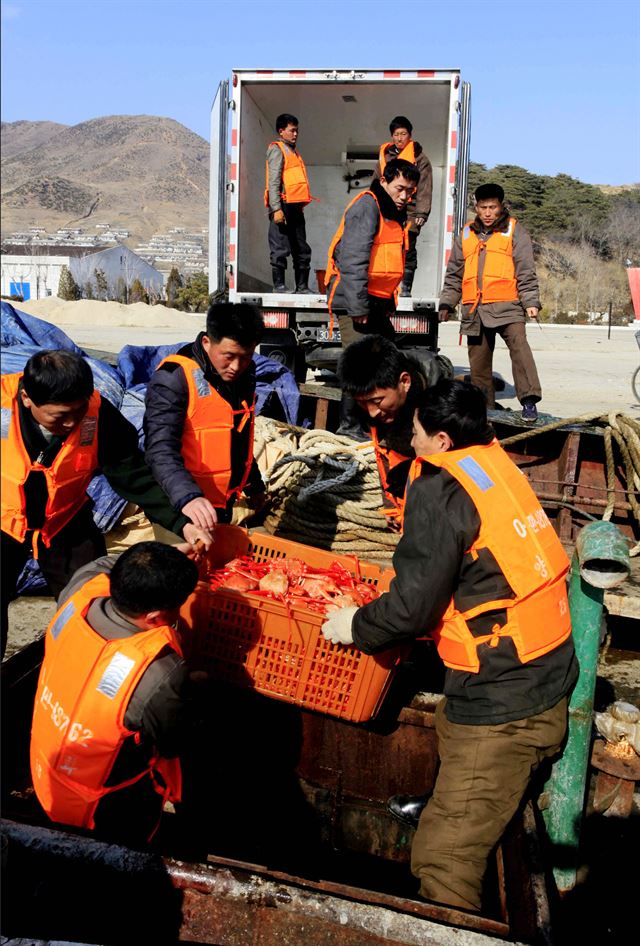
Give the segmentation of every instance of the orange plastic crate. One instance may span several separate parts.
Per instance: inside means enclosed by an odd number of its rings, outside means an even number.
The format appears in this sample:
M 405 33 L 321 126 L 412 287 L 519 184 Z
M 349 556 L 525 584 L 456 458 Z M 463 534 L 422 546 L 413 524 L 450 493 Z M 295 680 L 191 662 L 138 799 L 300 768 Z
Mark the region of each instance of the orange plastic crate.
M 406 651 L 406 646 L 386 651 L 379 655 L 367 655 L 353 647 L 331 644 L 320 633 L 325 616 L 297 604 L 288 607 L 279 601 L 226 589 L 213 590 L 201 583 L 183 608 L 183 615 L 193 629 L 188 659 L 191 668 L 207 670 L 213 677 L 241 686 L 253 688 L 268 696 L 355 722 L 361 722 L 374 717 L 388 688 L 395 668 Z M 360 579 L 375 585 L 382 591 L 388 589 L 394 572 L 348 556 L 341 556 L 266 534 L 248 536 L 243 531 L 243 540 L 221 558 L 218 546 L 215 568 L 239 554 L 249 554 L 258 562 L 289 557 L 298 558 L 315 567 L 327 568 L 336 560 Z

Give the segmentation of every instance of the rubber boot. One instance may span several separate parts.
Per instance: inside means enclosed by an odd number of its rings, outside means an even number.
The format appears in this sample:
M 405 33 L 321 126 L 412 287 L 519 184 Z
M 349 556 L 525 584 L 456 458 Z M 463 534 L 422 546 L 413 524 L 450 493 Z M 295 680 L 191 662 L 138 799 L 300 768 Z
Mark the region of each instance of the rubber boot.
M 401 284 L 399 294 L 400 297 L 410 297 L 412 292 L 412 288 L 415 272 L 405 272 Z
M 285 281 L 285 267 L 272 265 L 272 270 L 273 292 L 287 292 Z
M 417 827 L 422 812 L 431 796 L 431 792 L 426 794 L 417 796 L 405 795 L 395 795 L 390 797 L 387 802 L 387 810 L 398 820 L 413 827 Z
M 309 289 L 308 282 L 310 270 L 308 269 L 296 269 L 295 272 L 296 287 L 295 292 L 298 294 L 313 294 L 312 290 Z

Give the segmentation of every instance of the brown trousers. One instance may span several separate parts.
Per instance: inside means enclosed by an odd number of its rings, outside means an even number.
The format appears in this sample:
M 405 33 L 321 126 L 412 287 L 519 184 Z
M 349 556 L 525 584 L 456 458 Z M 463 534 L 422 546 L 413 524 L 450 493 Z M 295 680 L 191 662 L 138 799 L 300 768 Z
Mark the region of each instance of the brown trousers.
M 445 699 L 438 704 L 435 716 L 440 766 L 433 794 L 422 814 L 412 845 L 411 870 L 421 883 L 420 893 L 426 899 L 473 911 L 480 910 L 482 884 L 488 858 L 519 806 L 533 774 L 543 760 L 559 753 L 566 729 L 568 701 L 566 697 L 550 709 L 532 717 L 495 725 L 463 725 L 450 722 L 445 715 Z
M 488 327 L 482 324 L 480 334 L 476 336 L 468 335 L 467 340 L 471 382 L 485 391 L 487 398 L 487 406 L 491 409 L 495 407 L 495 393 L 493 381 L 493 357 L 496 335 L 500 335 L 509 349 L 514 383 L 518 399 L 521 403 L 525 397 L 540 401 L 542 396 L 541 386 L 532 352 L 526 337 L 526 324 L 520 321 L 508 323 L 498 327 Z

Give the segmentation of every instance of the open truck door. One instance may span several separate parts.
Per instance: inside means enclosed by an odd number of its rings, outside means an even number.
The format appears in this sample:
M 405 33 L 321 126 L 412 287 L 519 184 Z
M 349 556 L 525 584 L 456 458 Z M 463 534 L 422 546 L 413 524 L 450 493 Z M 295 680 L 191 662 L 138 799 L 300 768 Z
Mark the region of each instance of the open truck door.
M 220 82 L 211 110 L 210 144 L 209 227 L 209 294 L 225 292 L 226 286 L 227 173 L 227 147 L 229 98 L 228 93 L 229 83 L 226 79 Z
M 470 141 L 471 101 L 471 88 L 469 82 L 462 82 L 461 99 L 460 98 L 459 146 L 456 173 L 454 229 L 454 236 L 458 235 L 466 222 L 467 210 L 467 199 Z

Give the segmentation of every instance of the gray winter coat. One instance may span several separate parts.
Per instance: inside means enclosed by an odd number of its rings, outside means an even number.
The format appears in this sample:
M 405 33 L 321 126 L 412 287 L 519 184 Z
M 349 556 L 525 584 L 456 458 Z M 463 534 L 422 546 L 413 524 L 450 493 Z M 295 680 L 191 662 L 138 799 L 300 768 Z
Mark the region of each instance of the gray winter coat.
M 525 309 L 529 307 L 541 308 L 538 282 L 531 239 L 528 233 L 520 223 L 516 223 L 513 238 L 513 260 L 519 297 L 519 301 L 481 304 L 472 316 L 471 305 L 463 306 L 461 333 L 471 335 L 480 334 L 480 324 L 493 328 L 513 322 L 526 322 Z M 461 298 L 464 263 L 461 234 L 455 239 L 445 274 L 443 289 L 440 296 L 439 307 L 453 311 Z M 489 232 L 485 231 L 477 217 L 470 226 L 481 240 L 486 240 L 492 232 L 500 232 L 505 229 L 509 214 L 506 210 Z M 485 256 L 480 254 L 478 268 L 478 282 L 481 287 Z
M 350 317 L 369 316 L 371 303 L 368 293 L 368 272 L 372 247 L 380 222 L 380 215 L 375 198 L 366 192 L 345 212 L 345 222 L 343 234 L 334 252 L 335 263 L 341 276 L 332 300 L 332 308 L 334 312 L 346 312 Z M 392 200 L 376 179 L 370 189 L 377 199 L 384 218 L 399 221 L 403 226 L 406 222 L 406 214 L 397 210 Z M 336 277 L 329 284 L 327 295 L 330 296 Z

